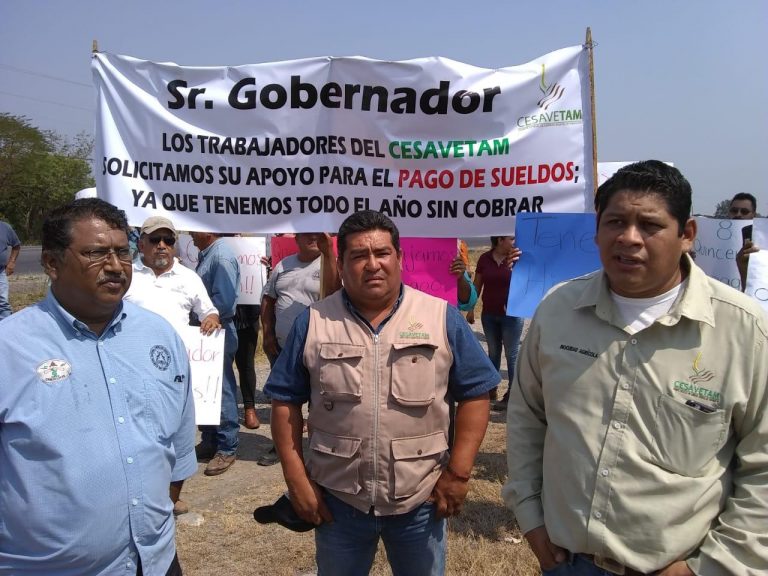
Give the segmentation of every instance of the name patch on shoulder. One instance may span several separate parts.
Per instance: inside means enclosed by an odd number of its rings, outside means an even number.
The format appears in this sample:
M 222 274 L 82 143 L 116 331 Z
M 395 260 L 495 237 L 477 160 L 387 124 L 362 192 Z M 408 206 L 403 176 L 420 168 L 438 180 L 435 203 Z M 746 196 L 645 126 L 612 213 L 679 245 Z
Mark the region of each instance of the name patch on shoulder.
M 40 380 L 46 383 L 52 383 L 68 378 L 72 371 L 71 364 L 64 360 L 56 359 L 51 359 L 42 363 L 37 367 L 36 371 Z
M 150 351 L 150 358 L 155 367 L 162 371 L 166 371 L 170 365 L 171 359 L 171 355 L 168 349 L 162 345 L 153 345 Z

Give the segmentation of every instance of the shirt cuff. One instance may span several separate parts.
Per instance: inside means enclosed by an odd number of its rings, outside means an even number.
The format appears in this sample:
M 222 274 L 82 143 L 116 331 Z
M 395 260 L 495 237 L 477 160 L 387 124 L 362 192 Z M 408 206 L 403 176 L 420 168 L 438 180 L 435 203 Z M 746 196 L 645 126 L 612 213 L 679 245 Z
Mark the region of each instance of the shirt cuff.
M 171 477 L 171 481 L 174 482 L 184 480 L 194 475 L 197 470 L 197 463 L 195 451 L 192 450 L 184 456 L 178 457 L 174 466 Z
M 514 511 L 520 531 L 524 534 L 536 528 L 545 524 L 544 519 L 543 507 L 540 500 L 537 498 L 526 501 L 516 506 Z

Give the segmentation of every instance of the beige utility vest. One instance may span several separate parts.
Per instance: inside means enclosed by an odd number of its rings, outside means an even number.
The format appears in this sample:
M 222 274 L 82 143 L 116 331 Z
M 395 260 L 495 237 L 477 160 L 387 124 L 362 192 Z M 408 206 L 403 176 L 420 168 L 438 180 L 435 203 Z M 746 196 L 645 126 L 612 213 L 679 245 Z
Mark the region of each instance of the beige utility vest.
M 310 307 L 310 319 L 303 359 L 310 375 L 311 403 L 309 412 L 310 448 L 305 459 L 310 477 L 336 497 L 366 513 L 373 507 L 377 516 L 406 513 L 426 501 L 448 459 L 449 408 L 446 399 L 449 370 L 453 360 L 446 333 L 446 302 L 405 286 L 400 307 L 377 335 L 347 309 L 340 291 Z

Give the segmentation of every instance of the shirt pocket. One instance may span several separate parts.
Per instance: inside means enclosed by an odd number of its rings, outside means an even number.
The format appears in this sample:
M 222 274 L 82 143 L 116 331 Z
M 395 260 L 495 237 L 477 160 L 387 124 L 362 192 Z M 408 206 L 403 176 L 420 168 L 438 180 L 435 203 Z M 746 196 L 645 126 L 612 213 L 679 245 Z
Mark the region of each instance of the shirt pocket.
M 652 460 L 661 467 L 684 476 L 693 477 L 701 476 L 701 469 L 714 457 L 725 442 L 727 429 L 726 413 L 723 409 L 708 413 L 687 405 L 669 396 L 660 395 L 658 401 L 653 442 Z
M 321 345 L 320 354 L 319 386 L 321 396 L 325 399 L 354 402 L 360 402 L 362 395 L 362 376 L 363 360 L 366 351 L 365 346 L 348 344 L 325 343 Z
M 448 448 L 447 440 L 444 432 L 440 431 L 424 436 L 393 439 L 391 443 L 394 466 L 394 480 L 393 495 L 396 499 L 409 497 L 417 493 L 423 482 L 433 471 L 441 468 L 443 456 Z
M 164 445 L 170 445 L 174 434 L 178 430 L 181 420 L 183 395 L 178 390 L 174 390 L 172 386 L 159 380 L 144 380 L 146 411 L 149 432 Z M 176 385 L 182 387 L 182 383 Z
M 416 343 L 393 343 L 392 348 L 391 393 L 394 400 L 397 404 L 407 407 L 422 407 L 430 405 L 435 399 L 436 382 L 434 357 L 437 346 L 432 344 Z
M 310 478 L 326 488 L 349 494 L 358 494 L 362 488 L 360 482 L 359 473 L 361 457 L 360 450 L 362 440 L 360 438 L 337 436 L 314 428 L 309 442 L 309 446 L 311 451 L 307 466 Z

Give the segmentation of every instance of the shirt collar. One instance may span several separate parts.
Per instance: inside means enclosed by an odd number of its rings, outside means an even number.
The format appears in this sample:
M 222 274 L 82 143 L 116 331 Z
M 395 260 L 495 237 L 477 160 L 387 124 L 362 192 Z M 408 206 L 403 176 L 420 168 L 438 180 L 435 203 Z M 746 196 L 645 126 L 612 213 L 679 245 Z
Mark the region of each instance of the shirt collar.
M 372 333 L 378 334 L 398 309 L 402 302 L 404 294 L 404 285 L 401 283 L 398 297 L 389 314 L 382 320 L 377 329 L 374 330 L 372 326 L 361 314 L 355 307 L 349 298 L 347 293 L 344 288 L 341 289 L 342 297 L 344 303 L 349 311 L 360 320 L 365 323 Z
M 697 266 L 689 255 L 685 254 L 681 262 L 683 267 L 687 271 L 688 281 L 682 293 L 673 304 L 669 313 L 656 320 L 661 324 L 669 326 L 677 324 L 683 317 L 715 326 L 714 313 L 711 301 L 712 292 L 706 274 Z M 622 325 L 623 321 L 620 316 L 610 295 L 610 290 L 607 277 L 602 269 L 586 277 L 587 284 L 574 308 L 595 307 L 595 314 L 601 319 L 616 325 Z
M 121 300 L 112 318 L 100 336 L 96 335 L 85 323 L 79 320 L 62 307 L 54 295 L 50 287 L 44 300 L 45 306 L 50 310 L 52 315 L 64 330 L 68 330 L 75 334 L 86 334 L 91 335 L 96 339 L 100 339 L 109 333 L 112 329 L 116 330 L 119 329 L 119 324 L 124 320 L 127 315 L 124 309 L 124 304 Z

